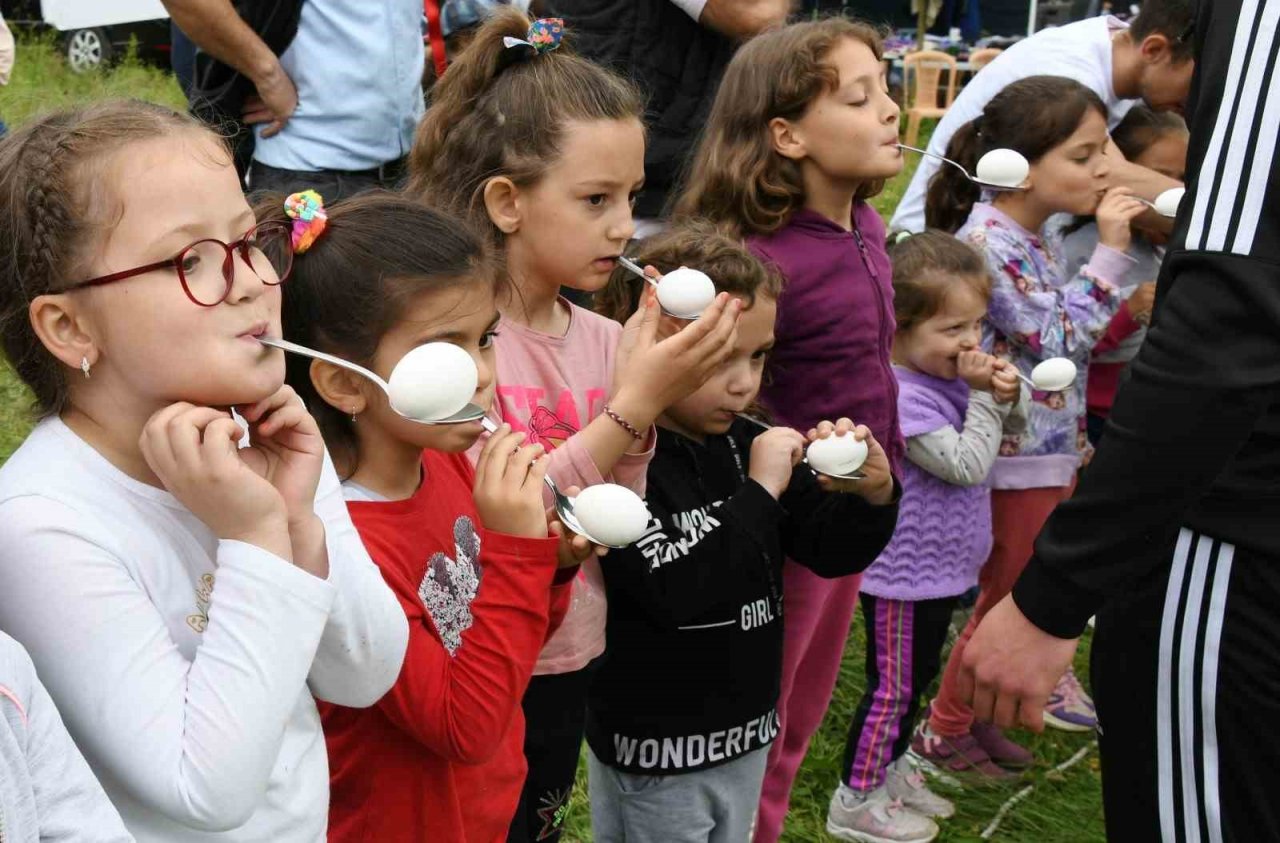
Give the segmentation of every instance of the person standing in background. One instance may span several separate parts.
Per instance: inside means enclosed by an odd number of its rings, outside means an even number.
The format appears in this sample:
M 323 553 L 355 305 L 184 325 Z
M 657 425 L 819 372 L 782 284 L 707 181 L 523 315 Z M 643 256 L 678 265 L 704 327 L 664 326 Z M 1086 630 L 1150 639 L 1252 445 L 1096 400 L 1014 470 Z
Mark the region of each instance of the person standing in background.
M 373 187 L 397 188 L 417 122 L 423 113 L 422 81 L 425 59 L 423 44 L 423 6 L 420 0 L 389 0 L 385 3 L 356 4 L 339 0 L 307 0 L 302 7 L 296 33 L 288 48 L 278 57 L 238 14 L 231 0 L 162 0 L 174 21 L 202 50 L 252 79 L 258 94 L 247 102 L 243 121 L 257 126 L 254 152 L 248 180 L 251 190 L 290 193 L 314 188 L 330 203 Z

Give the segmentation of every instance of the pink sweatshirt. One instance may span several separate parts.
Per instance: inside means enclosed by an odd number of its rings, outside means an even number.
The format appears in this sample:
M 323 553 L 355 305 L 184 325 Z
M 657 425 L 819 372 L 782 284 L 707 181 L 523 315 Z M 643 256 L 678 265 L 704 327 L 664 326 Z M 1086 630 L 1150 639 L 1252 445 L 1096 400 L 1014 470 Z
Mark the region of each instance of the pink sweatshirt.
M 644 496 L 647 468 L 656 444 L 655 432 L 650 430 L 640 452 L 623 455 L 609 475 L 602 475 L 588 451 L 573 435 L 602 413 L 612 385 L 614 361 L 623 326 L 562 299 L 572 314 L 569 330 L 561 337 L 544 334 L 504 318 L 498 326 L 496 399 L 489 415 L 497 421 L 510 423 L 515 431 L 530 431 L 529 442 L 540 442 L 551 452 L 549 473 L 562 489 L 569 486 L 585 487 L 605 482 L 618 483 Z M 569 673 L 583 668 L 605 649 L 606 597 L 598 558 L 584 564 L 574 585 L 571 604 L 563 623 L 543 647 L 534 675 Z M 470 452 L 473 462 L 483 444 L 478 443 Z M 547 505 L 552 503 L 548 490 Z

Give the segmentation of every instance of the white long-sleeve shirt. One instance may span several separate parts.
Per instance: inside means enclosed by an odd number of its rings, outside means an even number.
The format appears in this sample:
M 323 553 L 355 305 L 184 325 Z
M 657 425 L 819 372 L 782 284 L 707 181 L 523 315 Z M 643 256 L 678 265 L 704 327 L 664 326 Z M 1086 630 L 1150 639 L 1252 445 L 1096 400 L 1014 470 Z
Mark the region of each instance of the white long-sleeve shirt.
M 255 545 L 221 540 L 170 494 L 127 477 L 56 418 L 40 423 L 0 472 L 0 626 L 26 646 L 71 732 L 131 831 L 141 841 L 320 841 L 326 836 L 329 766 L 314 697 L 349 706 L 370 706 L 391 687 L 400 669 L 407 640 L 406 617 L 365 550 L 348 516 L 335 471 L 326 457 L 315 508 L 324 523 L 330 562 L 329 580 L 321 580 Z

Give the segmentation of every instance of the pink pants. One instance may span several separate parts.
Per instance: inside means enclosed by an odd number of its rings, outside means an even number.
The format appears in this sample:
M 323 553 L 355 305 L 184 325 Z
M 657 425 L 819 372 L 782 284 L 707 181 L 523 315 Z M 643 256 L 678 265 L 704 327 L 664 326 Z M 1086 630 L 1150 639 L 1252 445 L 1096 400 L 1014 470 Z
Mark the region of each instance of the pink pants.
M 979 576 L 980 593 L 972 615 L 951 651 L 937 695 L 932 703 L 929 727 L 934 734 L 955 737 L 968 734 L 973 722 L 973 710 L 962 700 L 959 689 L 962 660 L 967 643 L 986 614 L 1008 595 L 1033 555 L 1035 539 L 1057 505 L 1069 497 L 1074 487 L 1075 486 L 1016 490 L 994 490 L 991 499 L 994 541 L 992 551 Z
M 820 726 L 832 697 L 857 600 L 861 577 L 857 575 L 835 579 L 824 579 L 789 560 L 785 563 L 783 579 L 784 609 L 784 650 L 778 711 L 782 731 L 771 747 L 759 808 L 754 843 L 775 843 L 779 838 L 789 805 L 790 791 L 811 739 Z

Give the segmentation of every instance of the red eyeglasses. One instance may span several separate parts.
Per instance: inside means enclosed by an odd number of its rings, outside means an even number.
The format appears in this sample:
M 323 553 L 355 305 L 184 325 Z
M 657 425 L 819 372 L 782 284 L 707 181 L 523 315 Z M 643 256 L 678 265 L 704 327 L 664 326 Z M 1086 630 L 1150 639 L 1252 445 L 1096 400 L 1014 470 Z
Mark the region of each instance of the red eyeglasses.
M 240 240 L 228 244 L 216 239 L 202 239 L 191 244 L 170 259 L 80 282 L 70 286 L 71 290 L 114 283 L 160 269 L 175 269 L 185 293 L 192 302 L 203 307 L 214 307 L 227 299 L 234 282 L 234 255 L 238 255 L 263 283 L 274 286 L 284 282 L 292 272 L 293 254 L 290 225 L 280 222 L 266 222 L 251 228 Z

